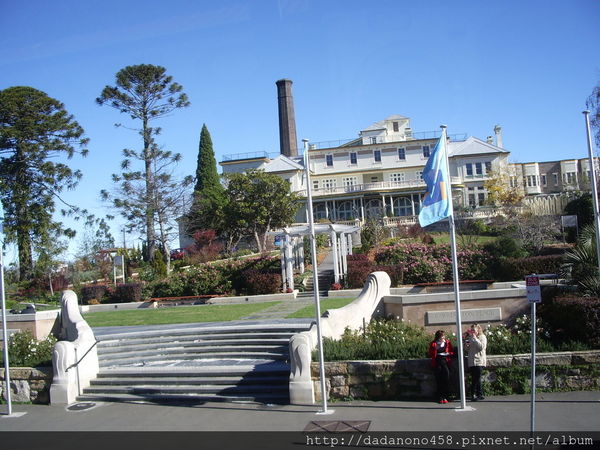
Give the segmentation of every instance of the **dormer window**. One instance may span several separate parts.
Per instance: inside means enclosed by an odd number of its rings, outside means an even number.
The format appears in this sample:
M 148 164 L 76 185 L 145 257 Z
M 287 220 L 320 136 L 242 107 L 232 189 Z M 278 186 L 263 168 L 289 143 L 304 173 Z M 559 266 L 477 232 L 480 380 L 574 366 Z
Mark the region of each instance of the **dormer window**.
M 397 133 L 398 131 L 399 133 L 399 126 L 398 122 L 393 122 L 393 131 Z
M 333 156 L 332 154 L 328 154 L 327 156 L 326 154 L 326 166 L 329 167 L 333 167 Z

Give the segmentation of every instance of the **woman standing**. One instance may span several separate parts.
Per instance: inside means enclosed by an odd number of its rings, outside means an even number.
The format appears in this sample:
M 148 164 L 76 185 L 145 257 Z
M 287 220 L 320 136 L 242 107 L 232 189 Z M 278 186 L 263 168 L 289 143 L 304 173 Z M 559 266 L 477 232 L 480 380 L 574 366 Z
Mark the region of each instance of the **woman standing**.
M 442 329 L 435 332 L 435 336 L 429 347 L 429 353 L 435 373 L 437 385 L 438 403 L 443 404 L 448 403 L 449 391 L 449 381 L 450 379 L 449 366 L 453 352 L 452 346 L 450 342 L 445 336 L 445 333 Z
M 466 344 L 468 347 L 468 365 L 471 378 L 471 384 L 470 388 L 471 392 L 471 401 L 477 401 L 484 400 L 481 379 L 482 372 L 487 363 L 486 356 L 487 339 L 480 325 L 478 324 L 473 324 L 467 332 L 466 335 Z

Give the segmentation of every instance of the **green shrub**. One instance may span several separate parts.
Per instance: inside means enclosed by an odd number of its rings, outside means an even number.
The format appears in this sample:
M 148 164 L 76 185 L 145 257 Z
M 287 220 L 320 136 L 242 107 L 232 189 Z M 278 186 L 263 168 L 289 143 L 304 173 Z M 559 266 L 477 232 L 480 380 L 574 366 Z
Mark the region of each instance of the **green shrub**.
M 95 301 L 100 302 L 110 293 L 110 288 L 106 285 L 90 285 L 88 286 L 83 286 L 81 289 L 81 300 L 83 304 L 88 304 L 92 301 L 97 300 Z
M 253 269 L 242 272 L 246 282 L 245 285 L 245 291 L 247 295 L 256 295 L 280 293 L 282 285 L 281 274 L 275 273 L 267 273 Z
M 20 331 L 15 333 L 10 336 L 8 346 L 9 360 L 12 367 L 27 367 L 48 366 L 52 365 L 52 354 L 54 345 L 57 341 L 55 337 L 50 335 L 45 339 L 40 341 L 36 340 L 30 331 Z M 3 363 L 3 358 L 0 354 L 0 359 Z
M 340 340 L 324 339 L 323 344 L 325 361 L 345 360 L 377 360 L 422 358 L 426 356 L 431 337 L 423 328 L 395 320 L 372 320 L 363 332 L 346 330 Z
M 518 258 L 522 258 L 527 256 L 527 252 L 525 251 L 517 240 L 509 236 L 502 236 L 484 245 L 483 249 L 492 256 L 498 258 L 502 257 L 515 259 Z
M 544 297 L 544 301 L 540 306 L 540 315 L 547 324 L 556 341 L 566 341 L 570 340 L 579 341 L 593 348 L 600 348 L 600 298 L 562 297 L 558 297 L 553 299 Z
M 117 286 L 113 295 L 111 299 L 115 302 L 127 303 L 130 302 L 140 302 L 142 299 L 142 291 L 143 285 L 140 283 L 125 283 L 117 285 Z

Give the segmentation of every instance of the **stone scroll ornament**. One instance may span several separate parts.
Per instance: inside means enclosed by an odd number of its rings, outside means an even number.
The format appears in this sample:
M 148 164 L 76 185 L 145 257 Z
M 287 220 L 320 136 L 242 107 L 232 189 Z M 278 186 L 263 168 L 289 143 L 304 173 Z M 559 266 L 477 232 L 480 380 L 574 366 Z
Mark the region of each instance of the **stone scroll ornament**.
M 322 337 L 339 339 L 346 328 L 357 330 L 374 317 L 383 314 L 381 303 L 383 297 L 390 294 L 391 281 L 388 274 L 384 272 L 375 272 L 370 274 L 364 287 L 356 300 L 341 308 L 325 312 L 321 320 Z M 290 383 L 289 388 L 291 404 L 311 404 L 315 403 L 314 388 L 311 376 L 311 358 L 312 350 L 317 346 L 317 328 L 314 324 L 310 330 L 296 334 L 290 339 L 289 347 L 290 359 Z
M 62 295 L 61 302 L 61 324 L 59 340 L 55 345 L 53 352 L 53 365 L 54 375 L 50 391 L 50 403 L 55 404 L 68 404 L 74 402 L 83 389 L 89 386 L 92 379 L 96 377 L 99 369 L 96 340 L 92 330 L 80 313 L 76 294 L 70 290 L 65 290 Z

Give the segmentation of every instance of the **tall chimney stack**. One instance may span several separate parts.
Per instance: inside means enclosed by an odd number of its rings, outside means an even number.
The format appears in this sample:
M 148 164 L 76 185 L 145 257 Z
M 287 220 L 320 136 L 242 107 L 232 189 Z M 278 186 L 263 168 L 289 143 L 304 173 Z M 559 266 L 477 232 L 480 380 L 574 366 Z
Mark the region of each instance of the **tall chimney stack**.
M 496 137 L 496 146 L 500 148 L 503 148 L 503 144 L 502 137 L 501 129 L 500 125 L 496 125 L 494 128 L 494 130 Z
M 298 155 L 297 148 L 297 142 L 295 118 L 292 91 L 292 81 L 288 79 L 281 79 L 276 82 L 278 94 L 279 126 L 280 142 L 280 153 L 286 156 L 291 157 Z

